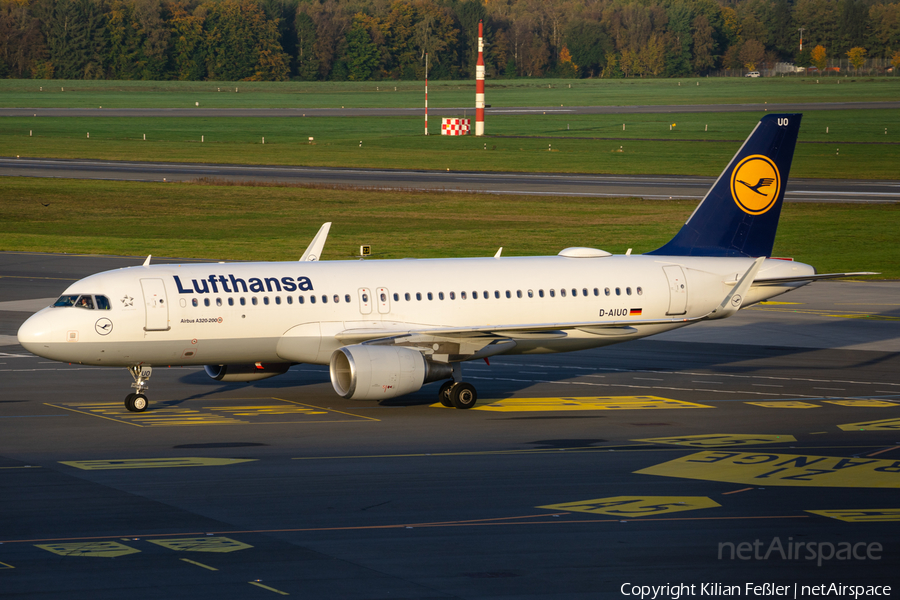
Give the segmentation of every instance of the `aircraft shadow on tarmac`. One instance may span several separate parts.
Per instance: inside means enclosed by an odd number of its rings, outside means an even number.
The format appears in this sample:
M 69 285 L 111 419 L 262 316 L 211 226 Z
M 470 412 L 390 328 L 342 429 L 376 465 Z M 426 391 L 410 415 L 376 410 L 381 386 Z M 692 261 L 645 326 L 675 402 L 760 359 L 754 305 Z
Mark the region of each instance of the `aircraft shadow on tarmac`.
M 592 375 L 604 375 L 609 382 L 620 372 L 629 385 L 634 371 L 649 370 L 676 374 L 681 371 L 706 370 L 711 375 L 746 375 L 796 372 L 799 367 L 810 372 L 833 370 L 833 362 L 816 360 L 815 354 L 826 350 L 816 348 L 652 340 L 648 339 L 604 348 L 554 356 L 520 356 L 494 357 L 495 364 L 491 368 L 478 361 L 471 364 L 479 367 L 476 383 L 482 397 L 504 399 L 515 397 L 541 383 L 533 381 L 508 381 L 508 368 L 526 368 L 550 359 L 564 369 L 568 366 L 577 367 L 577 376 L 562 371 L 556 376 L 549 374 L 543 378 L 562 382 Z M 327 367 L 315 365 L 297 365 L 282 375 L 261 381 L 224 383 L 211 379 L 202 371 L 193 371 L 178 378 L 187 393 L 184 397 L 160 402 L 160 406 L 173 407 L 191 401 L 244 390 L 266 391 L 293 390 L 292 395 L 304 395 L 304 388 L 316 387 L 313 393 L 317 396 L 334 394 L 331 388 Z M 435 404 L 439 382 L 424 385 L 418 392 L 380 402 L 385 407 L 419 406 Z M 876 351 L 850 353 L 845 369 L 873 367 L 896 358 L 897 353 Z M 834 323 L 800 325 L 804 335 L 813 339 L 836 335 Z M 737 340 L 744 336 L 751 340 L 756 326 L 749 324 L 729 331 Z M 501 382 L 482 381 L 491 377 L 494 369 Z M 885 330 L 884 338 L 893 337 Z M 778 324 L 783 329 L 792 325 Z

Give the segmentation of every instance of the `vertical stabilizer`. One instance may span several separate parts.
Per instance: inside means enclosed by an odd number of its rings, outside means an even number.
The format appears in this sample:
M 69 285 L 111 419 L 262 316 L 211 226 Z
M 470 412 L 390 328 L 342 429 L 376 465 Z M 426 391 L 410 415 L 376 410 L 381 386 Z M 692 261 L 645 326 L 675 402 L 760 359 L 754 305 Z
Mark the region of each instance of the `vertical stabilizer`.
M 755 257 L 771 255 L 802 114 L 772 114 L 763 117 L 697 208 L 675 237 L 662 247 L 646 254 L 677 256 L 736 256 Z

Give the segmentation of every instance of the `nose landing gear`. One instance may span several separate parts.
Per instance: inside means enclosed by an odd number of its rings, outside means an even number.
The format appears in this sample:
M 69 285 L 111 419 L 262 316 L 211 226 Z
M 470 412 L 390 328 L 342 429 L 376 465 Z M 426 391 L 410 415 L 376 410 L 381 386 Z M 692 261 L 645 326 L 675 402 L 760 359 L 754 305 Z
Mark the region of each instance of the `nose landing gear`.
M 143 412 L 149 407 L 149 401 L 147 397 L 144 393 L 149 387 L 147 381 L 150 377 L 152 373 L 152 367 L 139 365 L 129 367 L 128 369 L 134 380 L 132 386 L 137 391 L 127 395 L 124 402 L 126 409 L 132 412 Z

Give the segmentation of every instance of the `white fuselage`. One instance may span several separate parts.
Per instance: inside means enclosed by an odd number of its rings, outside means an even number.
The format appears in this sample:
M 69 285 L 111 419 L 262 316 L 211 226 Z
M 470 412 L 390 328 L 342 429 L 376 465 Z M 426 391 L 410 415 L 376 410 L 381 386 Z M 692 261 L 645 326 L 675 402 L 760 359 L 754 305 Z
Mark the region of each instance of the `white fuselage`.
M 31 352 L 54 360 L 108 366 L 256 363 L 326 363 L 340 346 L 403 332 L 467 327 L 496 330 L 518 327 L 519 333 L 508 334 L 516 343 L 503 353 L 519 354 L 569 351 L 601 346 L 658 333 L 684 325 L 685 320 L 704 316 L 717 306 L 753 262 L 751 258 L 725 258 L 600 255 L 588 258 L 561 256 L 533 257 L 163 265 L 130 267 L 86 277 L 69 287 L 64 294 L 106 296 L 110 308 L 48 307 L 30 318 L 19 331 L 20 342 Z M 802 263 L 766 259 L 757 277 L 772 278 L 811 275 L 815 269 Z M 781 294 L 806 282 L 751 287 L 743 306 Z M 552 329 L 552 324 L 620 322 L 622 328 L 591 331 L 575 328 Z M 671 323 L 640 324 L 644 321 L 669 319 Z M 540 326 L 541 332 L 522 331 L 528 325 Z

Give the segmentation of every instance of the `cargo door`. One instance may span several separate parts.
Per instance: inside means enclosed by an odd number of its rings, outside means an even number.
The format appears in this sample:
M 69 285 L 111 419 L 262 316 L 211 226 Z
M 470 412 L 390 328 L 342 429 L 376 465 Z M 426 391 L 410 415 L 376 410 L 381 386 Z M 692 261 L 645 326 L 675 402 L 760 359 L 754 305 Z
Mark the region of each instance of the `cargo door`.
M 143 295 L 146 314 L 145 327 L 145 331 L 165 331 L 169 330 L 169 326 L 168 303 L 164 283 L 162 279 L 140 279 Z

